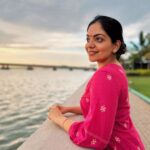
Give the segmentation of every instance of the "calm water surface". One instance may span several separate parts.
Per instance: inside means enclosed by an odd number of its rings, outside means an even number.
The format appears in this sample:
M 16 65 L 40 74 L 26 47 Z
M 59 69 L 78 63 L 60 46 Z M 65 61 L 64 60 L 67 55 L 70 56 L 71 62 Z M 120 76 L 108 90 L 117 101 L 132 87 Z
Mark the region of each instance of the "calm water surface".
M 92 71 L 88 71 L 76 70 L 71 71 L 64 69 L 59 69 L 56 71 L 49 69 L 34 69 L 33 71 L 29 71 L 24 69 L 11 69 L 9 70 L 0 70 L 0 150 L 15 150 L 23 143 L 25 139 L 33 133 L 42 123 L 47 117 L 47 111 L 49 106 L 53 104 L 58 103 L 62 104 L 76 89 L 90 77 L 93 73 Z

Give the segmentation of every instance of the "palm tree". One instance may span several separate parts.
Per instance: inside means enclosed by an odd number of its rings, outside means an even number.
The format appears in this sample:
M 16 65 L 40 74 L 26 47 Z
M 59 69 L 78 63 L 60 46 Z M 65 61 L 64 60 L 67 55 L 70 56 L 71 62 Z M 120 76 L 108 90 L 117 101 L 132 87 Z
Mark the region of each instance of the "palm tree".
M 147 42 L 147 43 L 150 47 L 150 34 L 149 32 L 146 36 Z
M 147 47 L 147 44 L 150 44 L 150 37 L 149 37 L 150 35 L 148 34 L 145 37 L 143 31 L 140 32 L 139 34 L 139 44 L 137 44 L 132 41 L 130 42 L 135 49 L 135 50 L 139 51 L 144 48 Z M 149 38 L 149 42 L 148 43 L 146 42 L 148 39 Z M 149 35 L 149 36 L 148 35 Z
M 145 60 L 144 56 L 147 55 L 145 54 L 150 52 L 150 33 L 148 33 L 148 34 L 144 36 L 144 34 L 142 30 L 139 34 L 139 43 L 138 45 L 135 43 L 131 41 L 130 43 L 131 43 L 134 48 L 137 52 L 137 53 L 132 55 L 130 58 L 131 63 L 132 61 L 133 66 L 136 62 L 141 64 L 142 65 L 144 58 Z

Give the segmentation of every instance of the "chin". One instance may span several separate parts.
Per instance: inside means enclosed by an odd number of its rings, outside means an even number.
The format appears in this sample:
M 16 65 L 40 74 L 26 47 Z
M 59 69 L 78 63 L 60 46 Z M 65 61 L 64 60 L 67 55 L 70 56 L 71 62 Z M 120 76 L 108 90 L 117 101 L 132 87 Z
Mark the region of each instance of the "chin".
M 89 58 L 89 61 L 92 62 L 98 62 L 96 61 L 98 60 L 94 59 Z

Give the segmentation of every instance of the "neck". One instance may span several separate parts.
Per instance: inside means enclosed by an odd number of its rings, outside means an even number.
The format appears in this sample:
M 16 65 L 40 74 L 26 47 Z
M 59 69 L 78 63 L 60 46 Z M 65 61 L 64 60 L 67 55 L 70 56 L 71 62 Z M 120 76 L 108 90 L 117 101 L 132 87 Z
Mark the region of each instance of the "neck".
M 108 64 L 113 64 L 111 63 L 120 65 L 119 61 L 115 58 L 113 57 L 104 61 L 100 61 L 96 62 L 98 63 L 98 68 L 104 67 L 104 66 Z

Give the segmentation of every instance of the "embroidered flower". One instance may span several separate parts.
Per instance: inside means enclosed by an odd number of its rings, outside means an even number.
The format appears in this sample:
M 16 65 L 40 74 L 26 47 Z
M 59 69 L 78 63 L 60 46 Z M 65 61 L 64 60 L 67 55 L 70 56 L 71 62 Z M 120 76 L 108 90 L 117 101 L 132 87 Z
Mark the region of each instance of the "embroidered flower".
M 107 75 L 107 79 L 110 80 L 112 79 L 112 76 L 111 75 Z
M 114 150 L 117 150 L 117 148 L 118 147 L 114 146 Z
M 139 146 L 138 145 L 137 150 L 141 150 Z
M 96 139 L 92 139 L 91 144 L 91 145 L 95 145 L 97 143 Z
M 89 103 L 89 98 L 86 98 L 86 102 Z
M 126 129 L 127 127 L 127 123 L 124 123 L 123 125 Z
M 79 132 L 76 132 L 76 137 L 79 137 Z
M 123 74 L 124 73 L 123 70 L 119 69 L 119 71 Z
M 116 136 L 115 139 L 116 142 L 119 143 L 120 143 L 120 138 Z
M 129 98 L 127 97 L 126 101 L 129 102 Z
M 105 112 L 106 111 L 106 107 L 107 106 L 104 105 L 100 106 L 100 110 L 101 112 Z

